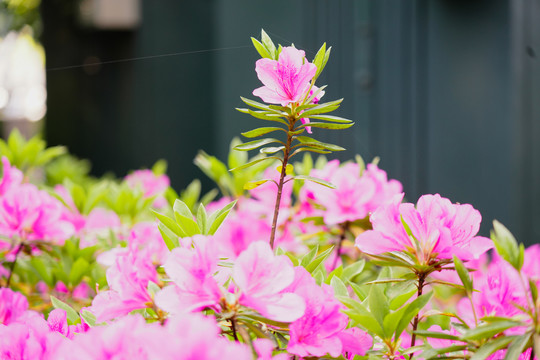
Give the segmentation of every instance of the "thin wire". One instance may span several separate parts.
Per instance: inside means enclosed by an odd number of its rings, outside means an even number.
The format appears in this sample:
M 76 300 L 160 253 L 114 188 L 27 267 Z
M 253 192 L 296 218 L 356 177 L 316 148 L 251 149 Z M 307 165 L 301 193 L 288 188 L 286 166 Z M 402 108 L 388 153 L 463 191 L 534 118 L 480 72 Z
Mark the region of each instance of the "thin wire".
M 128 62 L 142 60 L 153 59 L 157 58 L 175 56 L 202 53 L 236 49 L 239 49 L 251 47 L 252 46 L 241 46 L 209 49 L 190 51 L 181 52 L 165 54 L 158 55 L 154 55 L 132 58 L 114 60 L 99 62 L 94 62 L 86 64 L 49 68 L 45 70 L 48 72 L 79 68 L 90 66 L 103 65 L 108 64 Z

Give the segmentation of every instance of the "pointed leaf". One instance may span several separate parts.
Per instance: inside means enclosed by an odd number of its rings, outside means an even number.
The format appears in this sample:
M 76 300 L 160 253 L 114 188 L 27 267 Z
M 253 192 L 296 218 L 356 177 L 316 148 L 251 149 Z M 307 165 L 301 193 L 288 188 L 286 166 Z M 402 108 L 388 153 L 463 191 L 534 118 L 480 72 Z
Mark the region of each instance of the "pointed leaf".
M 268 52 L 264 46 L 258 40 L 253 37 L 251 37 L 252 42 L 255 48 L 262 58 L 266 58 L 273 59 Z
M 308 122 L 310 123 L 303 124 L 297 127 L 297 129 L 304 128 L 308 126 L 311 127 L 327 129 L 345 129 L 349 128 L 355 124 L 353 122 L 346 124 L 324 123 L 326 122 Z
M 244 137 L 251 138 L 257 137 L 260 136 L 276 131 L 287 131 L 282 128 L 276 127 L 262 127 L 247 132 L 241 133 Z
M 234 147 L 235 150 L 246 151 L 253 150 L 262 146 L 272 143 L 282 143 L 282 142 L 276 139 L 272 138 L 267 138 L 263 139 L 252 141 L 238 145 Z
M 211 214 L 208 221 L 209 227 L 208 235 L 214 235 L 216 231 L 217 231 L 219 227 L 226 218 L 232 209 L 236 204 L 237 200 L 234 200 L 221 209 Z
M 80 319 L 78 314 L 72 307 L 53 296 L 51 295 L 50 294 L 50 299 L 52 304 L 55 309 L 61 309 L 65 310 L 67 314 L 67 318 L 70 324 L 74 324 L 78 322 Z

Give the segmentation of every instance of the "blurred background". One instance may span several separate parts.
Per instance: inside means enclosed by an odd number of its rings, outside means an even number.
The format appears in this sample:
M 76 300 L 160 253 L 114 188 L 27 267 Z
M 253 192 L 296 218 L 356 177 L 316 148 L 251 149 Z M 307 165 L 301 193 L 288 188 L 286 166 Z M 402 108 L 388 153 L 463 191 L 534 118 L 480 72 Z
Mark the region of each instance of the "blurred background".
M 470 203 L 484 215 L 482 233 L 487 236 L 493 218 L 500 220 L 524 243 L 540 242 L 540 0 L 194 0 L 0 0 L 0 114 L 4 138 L 14 126 L 27 135 L 42 131 L 49 145 L 65 144 L 78 157 L 90 159 L 95 176 L 110 171 L 121 177 L 129 170 L 150 166 L 161 157 L 168 161 L 172 185 L 179 191 L 197 176 L 210 188 L 211 184 L 192 162 L 199 148 L 225 160 L 231 138 L 262 124 L 234 110 L 259 84 L 253 67 L 258 55 L 251 45 L 250 36 L 259 37 L 263 27 L 276 43 L 303 48 L 311 61 L 323 41 L 332 47 L 332 56 L 318 85 L 328 84 L 325 100 L 345 98 L 338 115 L 355 120 L 356 125 L 348 131 L 321 131 L 319 138 L 347 147 L 348 151 L 338 155 L 344 161 L 360 153 L 368 162 L 375 156 L 381 156 L 380 166 L 392 177 L 402 181 L 408 200 L 414 202 L 423 193 L 439 193 L 455 202 Z

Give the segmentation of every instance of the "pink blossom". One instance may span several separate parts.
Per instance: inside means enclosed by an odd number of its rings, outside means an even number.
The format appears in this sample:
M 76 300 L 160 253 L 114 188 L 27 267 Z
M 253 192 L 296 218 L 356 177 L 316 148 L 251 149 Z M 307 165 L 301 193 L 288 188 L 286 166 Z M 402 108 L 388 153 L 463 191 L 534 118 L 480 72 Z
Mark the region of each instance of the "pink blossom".
M 342 352 L 345 357 L 349 360 L 353 360 L 356 355 L 364 356 L 368 350 L 372 347 L 373 343 L 373 339 L 367 332 L 363 331 L 358 328 L 349 328 L 338 333 L 338 336 L 343 346 Z
M 256 68 L 257 76 L 264 86 L 254 90 L 252 94 L 259 97 L 265 102 L 284 106 L 301 101 L 308 91 L 310 86 L 310 82 L 314 76 L 317 70 L 315 65 L 306 61 L 305 56 L 305 52 L 292 47 L 284 47 L 281 52 L 277 61 L 265 58 L 259 59 L 256 63 Z
M 491 240 L 480 236 L 475 236 L 479 230 L 481 219 L 480 213 L 468 204 L 453 204 L 447 199 L 437 195 L 424 195 L 419 199 L 416 207 L 410 203 L 401 203 L 403 195 L 395 196 L 391 203 L 382 206 L 371 215 L 370 219 L 374 228 L 361 234 L 356 238 L 356 245 L 361 251 L 371 254 L 378 254 L 393 251 L 405 251 L 414 253 L 421 263 L 427 263 L 433 259 L 450 259 L 455 255 L 464 260 L 475 259 L 494 246 Z M 419 250 L 403 226 L 402 219 L 410 229 L 412 236 L 419 242 Z
M 55 309 L 50 312 L 48 317 L 47 322 L 51 331 L 55 331 L 69 338 L 73 337 L 73 335 L 67 322 L 67 314 L 65 310 L 61 309 Z
M 203 236 L 196 236 L 193 238 L 194 248 L 175 248 L 170 254 L 163 267 L 174 284 L 166 287 L 156 294 L 156 304 L 165 311 L 175 314 L 187 311 L 197 311 L 208 307 L 213 308 L 218 308 L 220 299 L 222 298 L 220 287 L 216 278 L 215 274 L 219 272 L 218 264 L 219 258 L 216 247 L 211 242 L 211 238 L 207 238 Z
M 27 311 L 28 307 L 28 302 L 25 296 L 8 288 L 0 288 L 0 324 L 8 325 L 16 320 Z
M 263 338 L 258 338 L 253 341 L 253 346 L 258 356 L 258 360 L 286 360 L 290 359 L 290 356 L 286 354 L 277 354 L 276 356 L 272 356 L 273 351 L 275 346 L 271 340 Z
M 517 271 L 507 263 L 500 259 L 495 259 L 488 267 L 485 271 L 476 271 L 471 273 L 474 281 L 474 288 L 479 291 L 473 292 L 472 297 L 478 319 L 485 316 L 495 316 L 510 317 L 521 312 L 513 304 L 524 306 L 528 304 Z M 462 299 L 458 304 L 458 311 L 459 315 L 471 324 L 474 324 L 474 316 L 468 299 Z
M 0 324 L 0 359 L 15 359 L 19 360 L 28 359 L 56 359 L 53 355 L 54 351 L 65 341 L 69 341 L 65 337 L 56 331 L 52 331 L 47 323 L 42 316 L 32 312 L 27 312 L 24 317 L 18 319 L 18 321 L 7 325 Z
M 306 303 L 306 308 L 304 316 L 290 324 L 290 340 L 286 349 L 291 353 L 301 356 L 322 356 L 329 354 L 334 357 L 337 357 L 347 350 L 351 351 L 356 348 L 347 342 L 347 338 L 344 338 L 345 345 L 340 337 L 345 337 L 342 333 L 346 328 L 348 321 L 347 316 L 341 312 L 343 305 L 335 299 L 331 287 L 323 284 L 322 288 L 317 285 L 312 277 L 304 268 L 295 267 L 295 278 L 292 285 L 287 289 L 303 297 Z
M 274 256 L 267 242 L 254 242 L 237 258 L 233 270 L 233 278 L 240 292 L 238 303 L 256 310 L 264 316 L 277 321 L 290 322 L 296 320 L 304 314 L 305 304 L 303 299 L 299 295 L 283 291 L 292 283 L 294 276 L 294 269 L 289 260 L 286 256 Z
M 34 240 L 51 241 L 61 245 L 68 238 L 74 234 L 75 230 L 73 225 L 69 222 L 61 219 L 65 209 L 61 203 L 44 191 L 38 190 L 36 186 L 31 184 L 24 184 L 14 188 L 4 195 L 0 200 L 0 234 L 11 238 L 15 236 L 27 240 Z
M 131 230 L 128 240 L 130 246 L 137 246 L 141 252 L 145 253 L 155 264 L 162 264 L 165 260 L 169 253 L 169 251 L 164 242 L 159 230 L 156 222 L 140 222 L 135 224 Z
M 359 165 L 355 163 L 346 163 L 340 166 L 338 160 L 333 160 L 328 163 L 323 170 L 313 170 L 313 176 L 322 178 L 335 185 L 337 189 L 331 189 L 312 183 L 305 183 L 306 189 L 301 192 L 300 202 L 309 203 L 310 199 L 324 208 L 321 212 L 326 224 L 332 225 L 363 219 L 380 206 L 390 201 L 396 195 L 402 192 L 402 184 L 396 180 L 388 180 L 386 172 L 380 169 L 374 164 L 369 164 L 361 176 Z
M 11 189 L 21 184 L 23 180 L 23 176 L 22 172 L 18 169 L 11 166 L 9 161 L 7 157 L 2 156 L 3 176 L 0 182 L 0 196 L 5 194 Z
M 130 251 L 117 258 L 113 266 L 108 269 L 106 274 L 108 283 L 110 290 L 101 292 L 97 294 L 92 303 L 91 311 L 96 317 L 98 322 L 102 322 L 125 315 L 133 310 L 145 308 L 152 302 L 152 298 L 147 289 L 149 281 L 158 283 L 157 273 L 150 259 L 139 255 L 135 250 L 131 249 Z
M 157 175 L 147 168 L 143 170 L 137 170 L 125 177 L 126 182 L 132 189 L 140 189 L 143 191 L 144 197 L 148 198 L 154 196 L 156 196 L 153 206 L 157 208 L 161 208 L 167 205 L 167 202 L 163 195 L 170 185 L 170 179 L 165 175 Z

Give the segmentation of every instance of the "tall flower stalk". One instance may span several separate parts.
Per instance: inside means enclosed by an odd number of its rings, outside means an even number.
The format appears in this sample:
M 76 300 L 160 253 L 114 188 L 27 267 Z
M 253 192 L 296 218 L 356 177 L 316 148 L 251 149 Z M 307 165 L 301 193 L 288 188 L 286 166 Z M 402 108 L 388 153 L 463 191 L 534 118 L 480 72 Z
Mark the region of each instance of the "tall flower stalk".
M 248 142 L 235 147 L 236 150 L 247 151 L 258 149 L 260 153 L 271 156 L 258 159 L 234 169 L 232 171 L 245 168 L 265 160 L 271 159 L 280 161 L 282 165 L 278 169 L 280 176 L 279 180 L 265 179 L 250 182 L 245 185 L 245 189 L 252 189 L 268 181 L 275 182 L 277 190 L 269 246 L 274 247 L 283 187 L 286 182 L 294 180 L 310 180 L 325 186 L 334 187 L 329 183 L 323 180 L 301 175 L 294 176 L 294 169 L 289 163 L 291 158 L 297 154 L 306 151 L 325 154 L 346 149 L 339 146 L 321 142 L 311 137 L 301 136 L 306 131 L 311 134 L 311 128 L 338 129 L 346 129 L 354 124 L 350 120 L 325 114 L 335 110 L 339 107 L 342 99 L 335 101 L 319 104 L 319 100 L 324 94 L 324 87 L 318 88 L 314 85 L 327 62 L 330 54 L 330 48 L 326 50 L 326 44 L 322 45 L 311 64 L 305 57 L 305 52 L 292 47 L 277 47 L 263 30 L 260 42 L 252 37 L 253 44 L 262 57 L 256 64 L 257 75 L 264 86 L 254 90 L 252 94 L 259 97 L 266 103 L 260 103 L 242 97 L 242 101 L 256 110 L 242 108 L 237 110 L 259 119 L 277 123 L 281 126 L 257 128 L 241 134 L 248 138 L 260 137 L 273 132 L 285 131 L 286 137 L 285 141 L 274 138 L 265 138 Z M 313 123 L 310 119 L 317 119 Z

